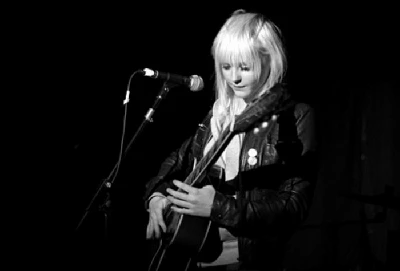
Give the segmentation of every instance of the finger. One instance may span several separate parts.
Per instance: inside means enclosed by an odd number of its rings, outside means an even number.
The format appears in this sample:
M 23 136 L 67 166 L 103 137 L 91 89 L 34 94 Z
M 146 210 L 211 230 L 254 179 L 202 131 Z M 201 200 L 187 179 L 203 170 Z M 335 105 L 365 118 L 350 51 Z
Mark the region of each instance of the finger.
M 168 187 L 166 191 L 175 198 L 182 199 L 180 200 L 188 201 L 189 199 L 189 195 L 186 193 L 179 192 L 169 188 Z
M 197 194 L 197 191 L 198 189 L 184 183 L 180 181 L 176 180 L 174 180 L 173 183 L 179 188 L 187 192 L 188 193 L 193 194 Z
M 150 218 L 151 225 L 149 222 L 150 227 L 150 231 L 151 237 L 154 237 L 159 238 L 160 236 L 159 224 L 157 215 L 153 212 L 152 211 Z
M 166 226 L 164 222 L 163 215 L 163 208 L 155 208 L 154 210 L 150 212 L 150 217 L 153 222 L 154 225 L 152 226 L 156 229 L 159 230 L 159 227 L 157 226 L 160 226 L 164 233 L 165 231 L 166 233 Z
M 161 235 L 159 225 L 156 223 L 154 223 L 153 226 L 154 234 L 156 238 L 160 238 Z
M 155 220 L 156 220 L 158 225 L 161 226 L 161 227 L 164 233 L 166 231 L 166 227 L 163 216 L 163 211 L 160 209 L 155 212 Z
M 164 234 L 167 230 L 167 229 L 166 225 L 163 220 L 161 221 L 160 221 L 159 225 L 161 228 Z
M 147 226 L 146 237 L 147 239 L 151 239 L 153 236 L 153 224 L 152 220 L 150 220 Z
M 161 228 L 164 233 L 165 233 L 167 228 L 166 229 L 166 224 L 165 224 L 162 212 L 161 211 L 157 213 L 157 220 L 158 224 Z
M 168 196 L 168 199 L 175 205 L 181 207 L 186 208 L 188 209 L 192 207 L 192 204 L 186 201 L 181 200 L 173 197 L 172 196 Z

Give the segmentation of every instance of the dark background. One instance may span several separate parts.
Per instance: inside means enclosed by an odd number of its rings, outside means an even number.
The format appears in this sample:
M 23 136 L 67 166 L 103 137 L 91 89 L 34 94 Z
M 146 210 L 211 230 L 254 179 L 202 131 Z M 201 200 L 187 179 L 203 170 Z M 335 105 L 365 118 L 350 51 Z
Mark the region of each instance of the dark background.
M 24 158 L 33 169 L 26 192 L 34 198 L 22 207 L 32 211 L 29 220 L 20 225 L 28 246 L 16 246 L 15 251 L 19 256 L 24 250 L 41 267 L 85 266 L 94 269 L 143 270 L 137 266 L 145 264 L 144 242 L 147 219 L 142 198 L 145 182 L 156 173 L 159 163 L 188 136 L 192 134 L 213 103 L 213 62 L 210 51 L 213 39 L 228 16 L 238 8 L 262 12 L 280 27 L 284 35 L 289 64 L 286 80 L 292 92 L 316 108 L 321 150 L 321 168 L 313 208 L 304 226 L 293 239 L 287 258 L 287 265 L 302 270 L 355 270 L 384 270 L 395 263 L 394 253 L 399 239 L 399 213 L 391 199 L 399 201 L 399 174 L 394 170 L 398 160 L 398 110 L 396 106 L 398 85 L 398 21 L 394 7 L 382 3 L 364 4 L 352 7 L 339 3 L 322 6 L 292 6 L 288 4 L 252 4 L 248 1 L 243 5 L 232 4 L 216 7 L 198 2 L 177 5 L 153 3 L 117 5 L 104 4 L 88 5 L 59 4 L 45 7 L 24 7 L 23 22 L 15 35 L 22 39 L 19 66 L 31 71 L 29 110 L 24 117 L 28 125 L 20 145 L 34 147 Z M 172 88 L 156 111 L 153 122 L 147 125 L 128 152 L 110 191 L 111 208 L 107 214 L 99 208 L 107 193 L 104 188 L 77 232 L 75 229 L 103 181 L 107 178 L 117 162 L 123 135 L 125 146 L 131 141 L 161 88 L 163 82 L 135 75 L 130 82 L 130 101 L 127 109 L 125 134 L 123 130 L 125 108 L 123 104 L 130 77 L 136 70 L 147 68 L 189 76 L 197 73 L 204 79 L 205 89 L 194 93 L 183 87 Z M 375 202 L 357 198 L 352 194 L 376 196 L 389 193 Z M 31 194 L 31 185 L 41 191 Z M 44 244 L 45 250 L 37 249 Z

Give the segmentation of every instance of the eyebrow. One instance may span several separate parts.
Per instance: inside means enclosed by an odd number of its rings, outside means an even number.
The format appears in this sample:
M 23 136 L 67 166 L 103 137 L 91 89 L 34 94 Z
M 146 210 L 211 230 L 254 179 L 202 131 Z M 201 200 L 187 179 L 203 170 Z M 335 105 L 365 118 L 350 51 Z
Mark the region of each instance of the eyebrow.
M 240 66 L 250 67 L 251 65 L 251 64 L 244 62 L 237 63 L 225 62 L 220 62 L 220 65 L 230 65 L 232 66 L 238 64 Z

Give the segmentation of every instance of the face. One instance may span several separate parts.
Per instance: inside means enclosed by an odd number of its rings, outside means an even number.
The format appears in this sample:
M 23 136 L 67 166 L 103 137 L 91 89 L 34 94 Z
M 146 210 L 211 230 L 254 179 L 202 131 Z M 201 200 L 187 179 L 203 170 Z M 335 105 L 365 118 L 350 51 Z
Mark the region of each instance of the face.
M 236 96 L 243 99 L 247 102 L 250 102 L 255 96 L 258 92 L 268 73 L 264 70 L 268 67 L 262 62 L 262 75 L 258 80 L 255 71 L 253 67 L 245 63 L 235 64 L 225 63 L 221 63 L 222 70 L 222 74 L 227 83 L 231 88 Z

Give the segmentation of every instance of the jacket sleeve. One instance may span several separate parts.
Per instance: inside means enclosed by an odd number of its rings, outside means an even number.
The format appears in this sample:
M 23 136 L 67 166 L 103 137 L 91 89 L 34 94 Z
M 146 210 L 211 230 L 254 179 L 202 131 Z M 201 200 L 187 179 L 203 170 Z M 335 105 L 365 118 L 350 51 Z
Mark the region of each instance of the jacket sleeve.
M 149 180 L 145 185 L 145 192 L 143 198 L 145 201 L 155 192 L 162 193 L 160 194 L 166 195 L 166 189 L 172 186 L 172 179 L 182 179 L 185 174 L 185 170 L 187 170 L 187 165 L 189 158 L 190 148 L 193 140 L 193 136 L 184 141 L 182 145 L 170 154 L 162 163 L 156 176 Z
M 182 180 L 188 176 L 193 167 L 194 157 L 200 156 L 202 146 L 201 142 L 209 132 L 209 128 L 207 128 L 213 112 L 210 110 L 198 127 L 193 136 L 190 137 L 184 141 L 182 145 L 170 154 L 162 163 L 157 174 L 145 184 L 145 191 L 142 199 L 145 201 L 145 207 L 147 207 L 147 201 L 152 194 L 156 192 L 166 195 L 166 189 L 173 186 L 172 181 L 175 179 Z
M 296 155 L 295 153 L 285 165 L 281 165 L 283 169 L 280 174 L 283 180 L 277 189 L 272 189 L 262 192 L 263 194 L 255 200 L 252 200 L 247 197 L 241 196 L 236 199 L 218 192 L 216 192 L 211 213 L 211 220 L 231 231 L 234 235 L 241 236 L 247 236 L 271 234 L 271 230 L 295 227 L 304 221 L 309 209 L 313 195 L 314 187 L 317 177 L 317 146 L 315 130 L 315 123 L 314 110 L 306 104 L 301 104 L 296 106 L 294 112 L 297 136 L 300 148 Z M 268 179 L 270 176 L 267 169 L 264 175 L 257 177 Z M 295 148 L 290 151 L 296 153 Z M 250 193 L 245 191 L 239 193 Z

